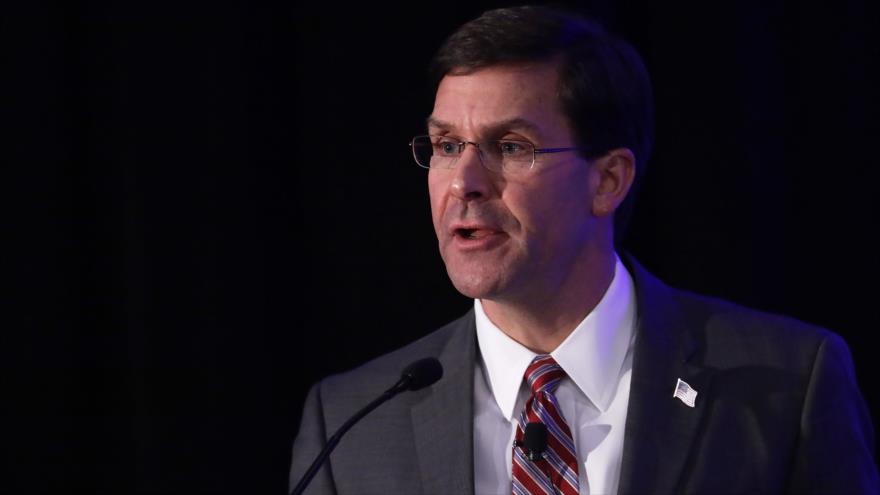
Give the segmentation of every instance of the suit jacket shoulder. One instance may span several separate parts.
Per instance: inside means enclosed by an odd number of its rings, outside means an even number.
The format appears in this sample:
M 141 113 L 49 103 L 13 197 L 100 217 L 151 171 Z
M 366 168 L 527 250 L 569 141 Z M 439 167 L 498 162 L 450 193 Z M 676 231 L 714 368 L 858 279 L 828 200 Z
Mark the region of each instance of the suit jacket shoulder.
M 637 286 L 638 324 L 619 493 L 860 493 L 877 491 L 877 470 L 873 455 L 873 427 L 855 378 L 851 357 L 844 341 L 833 332 L 786 317 L 760 312 L 721 300 L 678 290 L 661 283 L 630 258 L 629 265 Z M 673 397 L 679 379 L 698 394 L 693 408 Z
M 678 322 L 681 328 L 687 331 L 686 341 L 692 354 L 684 358 L 712 367 L 716 370 L 729 370 L 749 367 L 766 371 L 781 370 L 797 374 L 802 380 L 808 379 L 813 370 L 817 356 L 823 350 L 830 350 L 837 354 L 840 362 L 854 376 L 851 358 L 845 342 L 839 335 L 827 329 L 786 316 L 764 312 L 748 308 L 723 300 L 670 288 L 669 293 L 674 306 L 678 308 L 676 318 L 669 320 Z
M 306 401 L 299 433 L 294 443 L 290 479 L 291 487 L 298 481 L 327 440 L 348 418 L 392 386 L 400 377 L 402 370 L 413 361 L 426 357 L 438 357 L 443 367 L 444 378 L 426 389 L 404 393 L 381 406 L 364 418 L 345 435 L 306 493 L 410 494 L 425 493 L 469 493 L 473 492 L 472 427 L 473 364 L 476 344 L 472 310 L 459 319 L 408 345 L 371 361 L 353 370 L 326 378 L 313 387 Z
M 369 361 L 349 371 L 330 376 L 320 381 L 320 386 L 324 392 L 336 395 L 374 398 L 394 384 L 400 377 L 402 370 L 411 363 L 421 358 L 432 356 L 439 357 L 453 338 L 463 339 L 459 333 L 467 332 L 469 312 L 468 314 L 413 342 Z

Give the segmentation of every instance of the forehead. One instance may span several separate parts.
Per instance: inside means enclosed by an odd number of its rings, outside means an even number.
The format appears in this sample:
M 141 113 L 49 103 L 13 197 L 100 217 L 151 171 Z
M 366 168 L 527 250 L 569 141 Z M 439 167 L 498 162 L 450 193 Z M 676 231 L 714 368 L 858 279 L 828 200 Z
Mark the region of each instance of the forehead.
M 443 130 L 453 132 L 467 133 L 474 137 L 497 131 L 516 130 L 528 131 L 542 136 L 568 132 L 568 124 L 560 109 L 557 86 L 558 74 L 556 63 L 493 66 L 466 73 L 452 73 L 444 77 L 439 84 L 432 114 L 427 121 L 431 131 Z

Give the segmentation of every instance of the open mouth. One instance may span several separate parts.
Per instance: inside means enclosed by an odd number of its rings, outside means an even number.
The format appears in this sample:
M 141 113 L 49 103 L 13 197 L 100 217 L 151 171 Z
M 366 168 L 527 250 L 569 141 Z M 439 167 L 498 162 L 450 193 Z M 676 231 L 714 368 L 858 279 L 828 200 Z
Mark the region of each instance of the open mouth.
M 493 234 L 493 231 L 484 229 L 460 228 L 455 231 L 456 235 L 463 238 L 468 240 L 472 240 L 484 238 L 489 236 Z
M 476 239 L 475 235 L 476 229 L 471 229 L 461 228 L 456 230 L 456 235 L 466 239 Z

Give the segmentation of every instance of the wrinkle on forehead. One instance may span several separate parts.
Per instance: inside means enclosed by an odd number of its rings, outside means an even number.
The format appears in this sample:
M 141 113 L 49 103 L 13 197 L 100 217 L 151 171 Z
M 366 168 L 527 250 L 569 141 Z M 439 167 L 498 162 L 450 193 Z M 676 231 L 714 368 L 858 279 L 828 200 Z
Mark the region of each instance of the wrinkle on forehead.
M 553 141 L 570 136 L 568 121 L 561 113 L 556 83 L 558 76 L 556 66 L 548 63 L 539 65 L 493 66 L 463 74 L 449 74 L 439 84 L 432 115 L 426 120 L 430 131 L 444 131 L 472 139 L 486 138 L 509 132 L 519 132 L 538 139 L 546 138 Z M 557 145 L 561 143 L 552 142 L 546 144 Z
M 516 117 L 503 120 L 488 125 L 484 131 L 489 134 L 496 134 L 512 130 L 522 130 L 537 133 L 541 132 L 538 125 L 522 117 Z M 426 123 L 427 127 L 445 131 L 453 130 L 456 126 L 452 123 L 440 120 L 431 115 L 427 119 Z

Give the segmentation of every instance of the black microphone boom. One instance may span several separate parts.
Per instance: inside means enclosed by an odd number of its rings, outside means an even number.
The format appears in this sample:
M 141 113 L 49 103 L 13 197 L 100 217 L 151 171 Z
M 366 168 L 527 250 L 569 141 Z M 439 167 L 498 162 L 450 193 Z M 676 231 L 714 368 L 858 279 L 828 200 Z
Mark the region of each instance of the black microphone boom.
M 335 448 L 342 436 L 357 422 L 380 405 L 403 391 L 421 389 L 431 385 L 440 379 L 444 373 L 441 363 L 435 358 L 430 358 L 424 358 L 414 362 L 405 368 L 399 381 L 345 422 L 328 441 L 291 493 L 291 495 L 301 495 L 326 459 Z

